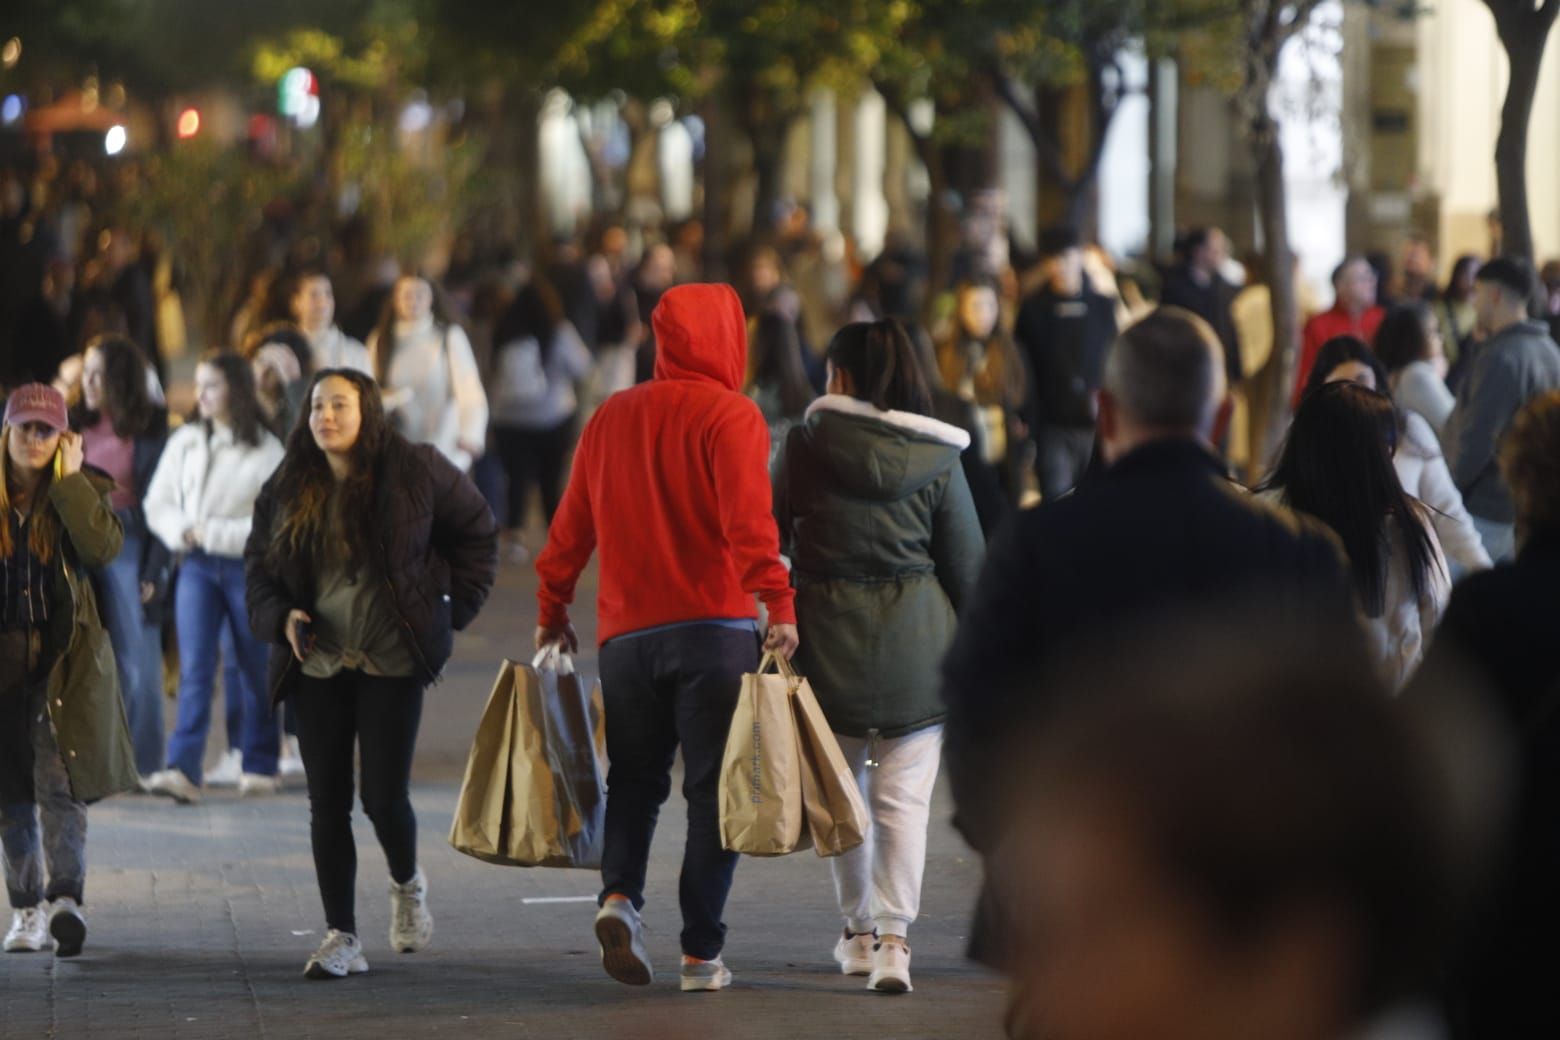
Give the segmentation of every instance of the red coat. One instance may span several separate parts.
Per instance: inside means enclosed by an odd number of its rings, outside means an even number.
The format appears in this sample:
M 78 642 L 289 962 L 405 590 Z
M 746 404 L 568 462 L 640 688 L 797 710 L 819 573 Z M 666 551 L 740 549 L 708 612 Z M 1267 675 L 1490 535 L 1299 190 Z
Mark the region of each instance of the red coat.
M 1385 314 L 1383 307 L 1375 306 L 1363 312 L 1357 322 L 1343 309 L 1336 305 L 1327 311 L 1315 315 L 1304 326 L 1300 361 L 1292 394 L 1291 407 L 1297 409 L 1304 389 L 1321 348 L 1328 340 L 1340 336 L 1354 336 L 1373 348 L 1374 336 Z
M 768 470 L 769 436 L 766 422 L 755 403 L 739 392 L 747 368 L 744 314 L 736 293 L 727 285 L 683 285 L 667 291 L 651 316 L 657 351 L 654 381 L 611 396 L 587 425 L 576 452 L 570 480 L 537 564 L 541 625 L 551 627 L 566 623 L 577 580 L 593 552 L 599 550 L 598 637 L 601 643 L 623 634 L 680 621 L 756 618 L 755 594 L 766 603 L 771 623 L 795 624 L 794 594 L 780 557 Z

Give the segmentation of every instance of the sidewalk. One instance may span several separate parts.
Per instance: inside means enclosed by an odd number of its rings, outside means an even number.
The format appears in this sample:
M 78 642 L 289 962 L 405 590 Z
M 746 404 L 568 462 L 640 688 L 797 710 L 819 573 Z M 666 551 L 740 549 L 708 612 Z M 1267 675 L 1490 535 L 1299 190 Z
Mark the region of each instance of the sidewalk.
M 462 636 L 450 677 L 428 695 L 413 792 L 421 829 L 419 843 L 437 927 L 431 948 L 414 956 L 389 953 L 387 876 L 368 822 L 358 818 L 360 927 L 372 971 L 337 983 L 307 982 L 300 973 L 323 928 L 309 850 L 307 804 L 301 790 L 257 801 L 218 791 L 193 808 L 144 797 L 116 798 L 90 810 L 87 949 L 77 960 L 55 962 L 49 954 L 0 954 L 0 1038 L 111 1038 L 314 1037 L 387 1039 L 436 1035 L 645 1040 L 689 1038 L 928 1038 L 1000 1036 L 1002 984 L 961 958 L 966 925 L 978 881 L 978 864 L 949 827 L 946 796 L 935 806 L 922 918 L 913 931 L 915 994 L 897 998 L 868 994 L 861 979 L 840 977 L 829 956 L 839 927 L 827 864 L 811 853 L 741 863 L 726 917 L 732 929 L 725 956 L 737 976 L 734 988 L 720 994 L 682 994 L 676 990 L 677 938 L 676 885 L 684 823 L 678 789 L 666 806 L 653 853 L 646 915 L 658 981 L 648 990 L 619 986 L 601 972 L 591 929 L 596 876 L 588 872 L 505 869 L 462 857 L 444 843 L 467 747 L 503 647 L 519 657 L 535 622 L 530 569 L 509 567 L 475 631 Z

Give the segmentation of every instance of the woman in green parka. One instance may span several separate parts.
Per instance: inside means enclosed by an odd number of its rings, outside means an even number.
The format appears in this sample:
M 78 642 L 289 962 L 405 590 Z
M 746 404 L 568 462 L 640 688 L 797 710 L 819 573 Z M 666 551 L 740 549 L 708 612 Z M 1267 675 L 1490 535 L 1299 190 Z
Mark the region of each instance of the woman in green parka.
M 83 568 L 107 564 L 120 552 L 124 532 L 107 499 L 114 482 L 96 471 L 84 470 L 82 436 L 69 432 L 64 398 L 49 385 L 31 384 L 16 389 L 7 401 L 0 439 L 0 834 L 12 922 L 3 944 L 6 952 L 39 951 L 52 939 L 57 957 L 79 954 L 87 932 L 82 910 L 85 875 L 86 803 L 135 787 L 137 780 L 112 649 Z
M 844 974 L 869 975 L 868 988 L 882 993 L 910 991 L 908 927 L 918 914 L 931 796 L 940 761 L 943 709 L 939 694 L 939 666 L 956 628 L 956 614 L 976 581 L 985 543 L 959 456 L 970 443 L 967 432 L 930 418 L 931 399 L 907 333 L 894 321 L 849 324 L 837 333 L 827 349 L 829 393 L 809 407 L 806 422 L 790 432 L 775 468 L 775 506 L 783 550 L 792 560 L 801 644 L 796 663 L 810 681 L 860 785 L 873 822 L 866 844 L 830 861 L 845 927 L 833 953 Z

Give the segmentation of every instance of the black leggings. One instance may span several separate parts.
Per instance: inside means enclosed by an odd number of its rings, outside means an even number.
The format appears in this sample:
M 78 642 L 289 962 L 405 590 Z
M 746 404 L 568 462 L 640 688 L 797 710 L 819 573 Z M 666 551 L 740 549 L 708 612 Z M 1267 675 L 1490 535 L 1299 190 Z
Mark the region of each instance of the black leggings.
M 374 677 L 358 671 L 343 671 L 328 679 L 303 678 L 296 695 L 298 734 L 310 797 L 312 847 L 327 926 L 356 934 L 354 896 L 357 860 L 351 824 L 354 789 L 352 770 L 355 744 L 361 760 L 362 803 L 386 857 L 392 880 L 402 884 L 416 875 L 416 822 L 409 796 L 410 771 L 423 702 L 423 684 L 419 679 Z
M 494 427 L 496 448 L 507 477 L 507 525 L 512 531 L 524 528 L 527 499 L 532 486 L 540 489 L 546 522 L 550 524 L 561 500 L 565 462 L 573 441 L 573 418 L 551 429 L 537 430 L 499 426 Z

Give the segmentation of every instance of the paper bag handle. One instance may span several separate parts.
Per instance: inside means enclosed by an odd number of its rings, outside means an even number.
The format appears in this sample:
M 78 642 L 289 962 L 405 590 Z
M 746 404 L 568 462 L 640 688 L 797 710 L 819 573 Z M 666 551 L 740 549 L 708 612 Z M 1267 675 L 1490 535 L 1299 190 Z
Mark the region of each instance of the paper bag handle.
M 571 675 L 575 672 L 572 655 L 562 649 L 562 644 L 553 643 L 539 650 L 532 661 L 532 668 L 537 671 L 555 671 L 561 675 Z
M 772 651 L 766 651 L 761 660 L 757 674 L 765 674 L 773 667 L 778 674 L 787 680 L 788 685 L 794 688 L 800 684 L 800 677 L 788 659 Z

